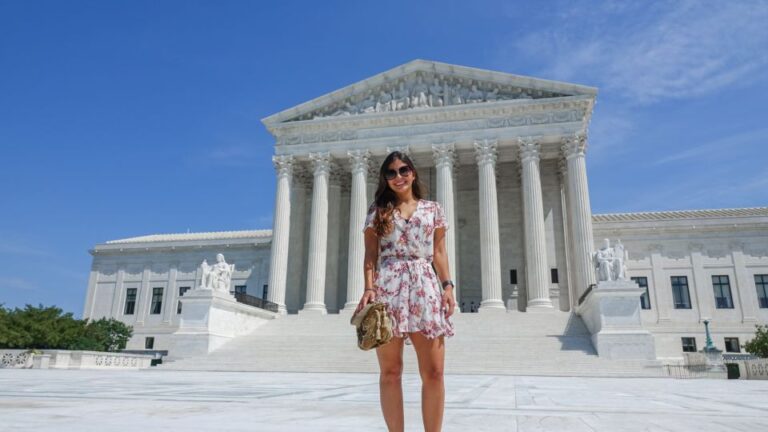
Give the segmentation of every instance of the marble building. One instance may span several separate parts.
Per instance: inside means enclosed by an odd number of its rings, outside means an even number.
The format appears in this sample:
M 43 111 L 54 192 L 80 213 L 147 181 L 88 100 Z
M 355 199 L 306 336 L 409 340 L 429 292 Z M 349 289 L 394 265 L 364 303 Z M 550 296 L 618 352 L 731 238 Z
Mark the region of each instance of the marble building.
M 742 343 L 752 335 L 755 323 L 768 323 L 768 208 L 592 215 L 585 162 L 589 141 L 588 128 L 597 92 L 595 88 L 421 60 L 416 60 L 261 120 L 275 138 L 276 195 L 273 230 L 148 236 L 114 241 L 95 246 L 84 316 L 115 317 L 135 326 L 134 348 L 143 348 L 152 336 L 155 348 L 163 348 L 178 325 L 178 306 L 183 289 L 200 282 L 195 268 L 221 251 L 235 266 L 231 287 L 278 304 L 280 314 L 350 313 L 363 293 L 363 219 L 372 199 L 381 160 L 393 149 L 404 151 L 413 159 L 432 199 L 442 203 L 451 228 L 446 232 L 449 260 L 457 285 L 457 299 L 464 312 L 495 313 L 526 313 L 551 310 L 573 311 L 596 280 L 592 253 L 605 238 L 620 239 L 629 251 L 626 274 L 646 290 L 640 300 L 643 326 L 654 334 L 658 356 L 675 356 L 692 343 L 701 348 L 700 324 L 703 319 L 715 319 L 727 333 Z

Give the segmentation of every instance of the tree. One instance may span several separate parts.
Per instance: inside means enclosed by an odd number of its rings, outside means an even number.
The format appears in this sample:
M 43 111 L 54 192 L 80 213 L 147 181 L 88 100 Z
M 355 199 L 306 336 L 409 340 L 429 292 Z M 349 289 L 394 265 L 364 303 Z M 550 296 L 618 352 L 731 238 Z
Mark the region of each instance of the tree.
M 109 319 L 103 318 L 102 319 L 89 321 L 86 326 L 86 336 L 93 339 L 96 343 L 98 350 L 110 351 L 114 352 L 124 349 L 133 332 L 132 327 L 127 325 L 122 322 L 112 318 Z
M 26 305 L 24 309 L 7 310 L 0 304 L 0 348 L 23 349 L 52 349 L 114 351 L 124 349 L 128 339 L 132 336 L 132 328 L 114 319 L 102 319 L 94 321 L 79 320 L 73 317 L 73 313 L 64 313 L 61 309 L 54 306 L 47 307 Z
M 758 324 L 756 326 L 756 333 L 754 338 L 744 344 L 744 347 L 747 352 L 761 358 L 768 358 L 768 326 Z

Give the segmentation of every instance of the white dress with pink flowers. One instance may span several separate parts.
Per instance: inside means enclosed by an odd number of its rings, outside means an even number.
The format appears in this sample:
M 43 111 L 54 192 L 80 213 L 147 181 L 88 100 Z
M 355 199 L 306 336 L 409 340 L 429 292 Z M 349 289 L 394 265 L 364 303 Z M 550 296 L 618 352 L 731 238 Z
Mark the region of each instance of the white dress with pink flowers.
M 441 308 L 442 296 L 442 289 L 432 265 L 434 249 L 434 230 L 441 227 L 449 229 L 440 203 L 426 200 L 419 200 L 415 211 L 409 220 L 404 219 L 396 208 L 393 215 L 394 228 L 388 236 L 379 239 L 379 254 L 378 267 L 374 277 L 374 287 L 377 292 L 377 300 L 386 303 L 393 323 L 393 332 L 395 337 L 404 337 L 407 344 L 411 344 L 407 333 L 420 332 L 428 338 L 435 338 L 442 335 L 449 337 L 454 335 L 453 324 Z M 364 230 L 373 226 L 375 203 L 369 207 Z

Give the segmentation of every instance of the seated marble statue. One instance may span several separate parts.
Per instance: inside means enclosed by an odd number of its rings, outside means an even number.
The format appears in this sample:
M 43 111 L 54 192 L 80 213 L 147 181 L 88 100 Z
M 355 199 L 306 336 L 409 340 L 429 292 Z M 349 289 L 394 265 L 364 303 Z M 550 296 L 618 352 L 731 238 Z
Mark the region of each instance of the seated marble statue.
M 227 264 L 223 256 L 220 252 L 216 257 L 217 263 L 213 265 L 209 265 L 205 259 L 201 264 L 202 276 L 200 289 L 206 289 L 219 291 L 228 293 L 231 282 L 232 273 L 234 272 L 234 264 Z
M 620 241 L 612 248 L 609 239 L 604 239 L 604 243 L 602 247 L 593 254 L 593 264 L 595 269 L 598 282 L 620 280 L 626 280 L 625 260 L 626 256 L 626 251 Z

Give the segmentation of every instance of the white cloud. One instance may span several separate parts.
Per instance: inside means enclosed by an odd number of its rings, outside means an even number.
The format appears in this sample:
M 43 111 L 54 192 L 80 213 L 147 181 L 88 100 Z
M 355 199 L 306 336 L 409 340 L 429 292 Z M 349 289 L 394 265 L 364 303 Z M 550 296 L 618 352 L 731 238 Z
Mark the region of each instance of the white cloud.
M 687 150 L 666 156 L 654 162 L 653 165 L 659 165 L 686 160 L 701 158 L 713 158 L 722 159 L 726 153 L 743 152 L 755 146 L 763 148 L 768 144 L 768 129 L 758 129 L 760 130 L 747 131 L 734 135 L 716 139 L 711 141 L 693 145 Z
M 502 51 L 502 56 L 510 58 L 521 53 L 527 57 L 546 60 L 539 74 L 544 76 L 596 85 L 614 94 L 620 94 L 632 102 L 646 104 L 669 98 L 685 98 L 709 93 L 738 84 L 740 80 L 764 79 L 763 69 L 768 63 L 768 0 L 750 1 L 700 1 L 601 3 L 586 5 L 581 2 L 569 2 L 564 4 L 568 12 L 558 15 L 547 29 L 527 34 Z

